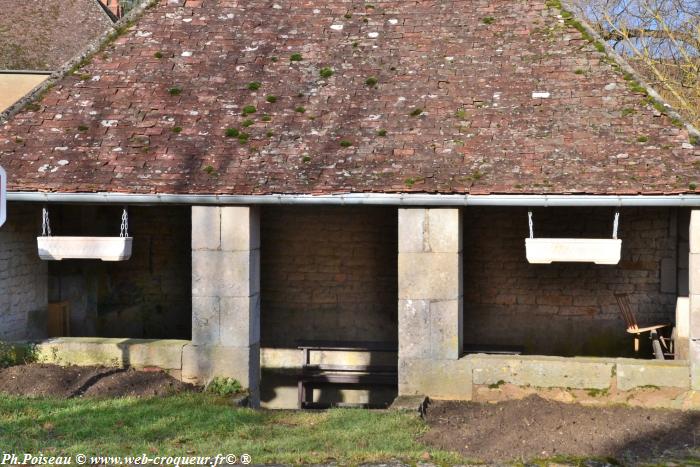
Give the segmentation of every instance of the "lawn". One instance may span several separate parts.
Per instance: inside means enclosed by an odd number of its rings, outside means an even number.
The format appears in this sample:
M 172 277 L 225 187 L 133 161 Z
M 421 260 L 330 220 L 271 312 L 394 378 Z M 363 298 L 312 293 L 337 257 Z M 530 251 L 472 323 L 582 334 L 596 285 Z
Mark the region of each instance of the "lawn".
M 46 456 L 73 456 L 83 454 L 90 456 L 214 456 L 218 454 L 250 454 L 253 463 L 315 463 L 334 462 L 342 465 L 397 460 L 413 463 L 428 460 L 439 465 L 470 463 L 457 453 L 448 452 L 422 443 L 417 438 L 429 428 L 421 419 L 410 413 L 391 411 L 373 411 L 353 409 L 335 409 L 327 411 L 267 411 L 233 407 L 227 399 L 209 393 L 183 393 L 178 395 L 156 398 L 67 399 L 35 398 L 0 395 L 0 453 L 41 453 Z M 659 459 L 648 459 L 638 465 L 667 465 L 672 461 L 677 465 L 700 465 L 696 452 L 678 452 L 677 456 L 662 455 Z M 591 458 L 560 458 L 545 460 L 530 460 L 526 465 L 549 466 L 555 459 L 558 465 L 585 466 L 607 464 Z M 513 465 L 523 465 L 522 460 Z
M 134 455 L 183 455 L 250 454 L 253 463 L 291 463 L 335 461 L 346 464 L 397 459 L 416 462 L 429 452 L 434 463 L 452 463 L 462 461 L 458 455 L 430 448 L 415 440 L 427 428 L 420 419 L 411 414 L 396 412 L 338 409 L 323 412 L 261 411 L 233 407 L 223 398 L 208 394 L 192 393 L 152 399 L 35 399 L 0 395 L 0 450 L 9 453 L 41 452 L 45 455 L 73 455 L 77 454 L 121 456 Z

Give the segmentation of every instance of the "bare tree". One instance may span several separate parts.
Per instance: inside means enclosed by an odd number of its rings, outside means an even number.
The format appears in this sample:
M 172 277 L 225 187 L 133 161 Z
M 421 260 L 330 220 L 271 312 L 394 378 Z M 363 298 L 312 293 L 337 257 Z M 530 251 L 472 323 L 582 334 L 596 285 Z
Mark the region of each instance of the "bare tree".
M 575 0 L 575 7 L 613 48 L 627 57 L 631 65 L 636 68 L 653 87 L 696 126 L 700 125 L 700 0 Z

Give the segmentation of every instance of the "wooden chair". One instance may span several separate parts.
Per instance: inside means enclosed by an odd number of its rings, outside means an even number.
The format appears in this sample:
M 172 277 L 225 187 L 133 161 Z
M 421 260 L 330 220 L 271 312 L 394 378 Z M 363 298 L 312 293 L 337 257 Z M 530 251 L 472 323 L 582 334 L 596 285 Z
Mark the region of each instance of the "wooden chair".
M 636 318 L 631 307 L 628 295 L 624 293 L 614 293 L 615 297 L 617 301 L 620 311 L 627 326 L 626 332 L 634 335 L 634 348 L 635 352 L 639 352 L 639 335 L 649 331 L 655 358 L 663 360 L 668 356 L 673 356 L 673 343 L 672 339 L 660 335 L 658 331 L 663 328 L 673 326 L 670 324 L 664 324 L 641 327 L 637 324 Z

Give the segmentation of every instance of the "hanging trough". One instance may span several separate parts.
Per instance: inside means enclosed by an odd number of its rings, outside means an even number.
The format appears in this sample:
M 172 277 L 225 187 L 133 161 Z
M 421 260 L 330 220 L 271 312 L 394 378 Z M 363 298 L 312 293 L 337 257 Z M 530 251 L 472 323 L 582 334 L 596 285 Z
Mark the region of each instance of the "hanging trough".
M 128 215 L 125 208 L 122 217 L 121 232 L 119 237 L 59 236 L 52 236 L 48 216 L 48 211 L 44 207 L 42 236 L 37 237 L 38 255 L 43 260 L 86 259 L 98 259 L 104 261 L 121 261 L 128 260 L 131 255 L 133 238 L 128 236 Z
M 619 217 L 619 211 L 615 214 L 612 239 L 562 238 L 534 238 L 533 231 L 532 213 L 529 212 L 530 237 L 525 239 L 526 249 L 526 256 L 529 263 L 538 264 L 550 264 L 554 262 L 590 262 L 603 265 L 619 264 L 621 254 L 621 240 L 617 238 L 617 232 Z

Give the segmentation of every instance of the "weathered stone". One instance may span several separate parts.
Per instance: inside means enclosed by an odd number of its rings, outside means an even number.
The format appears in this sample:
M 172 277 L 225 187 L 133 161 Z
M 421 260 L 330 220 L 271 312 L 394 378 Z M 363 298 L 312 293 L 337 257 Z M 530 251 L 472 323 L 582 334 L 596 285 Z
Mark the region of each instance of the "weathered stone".
M 426 244 L 424 234 L 426 218 L 426 210 L 422 208 L 407 208 L 398 210 L 399 247 L 399 251 L 406 253 L 411 252 L 424 252 Z
M 427 232 L 429 251 L 434 252 L 449 252 L 447 253 L 461 252 L 463 239 L 462 231 L 461 210 L 457 209 L 429 209 L 427 212 L 428 221 Z
M 616 365 L 617 385 L 618 389 L 625 391 L 636 388 L 649 386 L 662 387 L 675 387 L 688 389 L 690 386 L 690 371 L 688 363 L 684 362 L 666 361 L 647 361 L 620 359 Z
M 693 294 L 700 294 L 700 253 L 689 253 L 689 293 L 692 297 Z M 692 303 L 691 308 L 692 310 Z
M 138 340 L 128 339 L 127 341 L 119 345 L 127 354 L 130 365 L 137 368 L 150 367 L 156 367 L 167 370 L 180 370 L 182 367 L 182 349 L 190 342 L 185 340 L 157 339 L 144 342 L 139 342 Z
M 470 400 L 472 396 L 472 385 L 471 362 L 465 359 L 455 360 L 421 359 L 401 359 L 399 363 L 399 396 L 419 395 L 437 399 L 462 400 Z
M 696 209 L 692 209 L 690 217 L 689 232 L 689 250 L 691 254 L 700 254 L 700 210 Z
M 40 260 L 37 254 L 36 234 L 40 230 L 41 208 L 37 206 L 8 203 L 7 221 L 0 230 L 0 341 L 35 339 L 45 338 L 47 334 L 48 270 L 48 262 Z
M 227 251 L 244 251 L 260 249 L 260 213 L 258 207 L 233 206 L 221 207 L 221 249 Z
M 182 367 L 182 349 L 190 341 L 165 339 L 159 340 L 83 337 L 67 337 L 53 339 L 37 344 L 37 359 L 42 362 L 63 365 L 96 365 L 120 367 L 132 366 L 137 368 L 146 367 L 156 367 L 168 370 L 176 370 Z
M 203 249 L 216 250 L 221 247 L 220 235 L 221 227 L 221 208 L 214 206 L 192 206 L 191 210 L 192 224 L 192 250 L 198 250 Z
M 260 294 L 249 297 L 224 297 L 220 298 L 220 339 L 221 345 L 228 346 L 238 346 L 245 347 L 250 345 L 259 343 L 260 337 Z
M 257 344 L 246 347 L 214 346 L 208 346 L 187 344 L 183 349 L 182 360 L 182 377 L 183 381 L 203 384 L 208 382 L 215 377 L 224 377 L 233 378 L 239 381 L 241 385 L 249 390 L 252 400 L 259 402 L 260 348 Z
M 511 357 L 501 356 L 474 355 L 463 358 L 470 361 L 474 369 L 473 374 L 474 384 L 484 385 L 495 384 L 502 382 L 514 384 L 520 386 L 530 386 L 546 388 L 558 387 L 563 388 L 590 389 L 608 389 L 611 385 L 613 370 L 615 363 L 611 360 L 591 358 L 573 358 L 534 356 L 515 356 Z
M 460 298 L 462 289 L 462 280 L 461 257 L 458 253 L 406 253 L 400 252 L 398 261 L 399 267 L 399 299 L 451 300 Z
M 462 365 L 453 366 L 444 362 L 452 361 L 457 362 L 462 348 L 462 315 L 463 311 L 462 292 L 462 264 L 461 249 L 462 243 L 461 214 L 459 209 L 399 209 L 399 256 L 398 260 L 399 312 L 399 395 L 424 394 L 439 398 L 469 398 L 471 394 L 471 373 Z M 468 380 L 467 387 L 454 380 L 446 380 L 450 375 L 441 372 L 455 370 L 454 378 Z
M 398 326 L 399 340 L 399 353 L 402 358 L 429 358 L 431 355 L 431 347 L 430 300 L 409 300 L 399 300 L 398 304 L 399 308 Z
M 208 296 L 204 297 L 196 296 L 192 296 L 192 344 L 213 345 L 220 344 L 220 297 L 214 296 L 215 297 Z
M 691 388 L 694 390 L 700 390 L 700 340 L 694 340 L 690 339 L 689 342 L 689 356 L 691 368 Z
M 259 399 L 260 285 L 259 212 L 257 208 L 243 207 L 222 207 L 220 211 L 220 229 L 221 241 L 219 249 L 192 249 L 192 330 L 193 342 L 183 350 L 183 379 L 201 382 L 206 382 L 217 376 L 236 378 L 250 392 L 251 400 L 257 403 Z
M 463 338 L 463 334 L 462 311 L 463 307 L 462 298 L 456 300 L 434 301 L 430 302 L 429 308 L 430 330 L 429 340 L 431 357 L 438 359 L 458 359 L 461 353 Z
M 421 395 L 407 395 L 403 396 L 397 396 L 388 409 L 392 410 L 410 412 L 414 412 L 418 415 L 425 412 L 428 402 L 428 397 Z
M 197 250 L 192 252 L 192 296 L 205 296 L 236 297 L 249 296 L 259 292 L 259 250 L 247 251 L 234 251 Z

